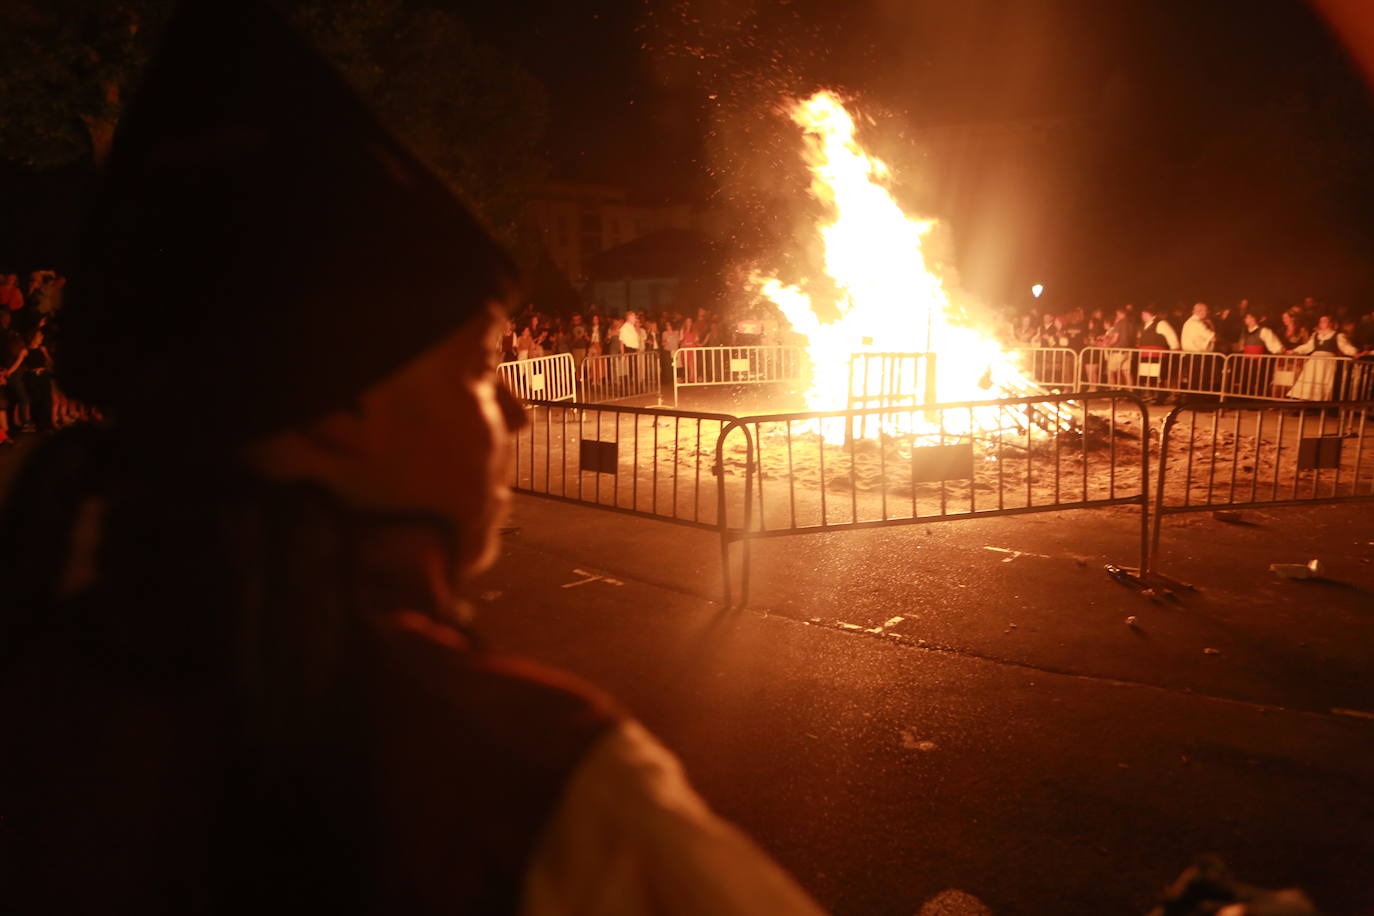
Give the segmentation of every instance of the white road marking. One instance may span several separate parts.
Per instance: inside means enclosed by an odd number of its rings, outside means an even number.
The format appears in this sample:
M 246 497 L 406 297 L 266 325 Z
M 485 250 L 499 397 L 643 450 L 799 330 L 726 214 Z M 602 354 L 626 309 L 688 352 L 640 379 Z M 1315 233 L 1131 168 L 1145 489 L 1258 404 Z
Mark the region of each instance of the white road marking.
M 587 577 L 578 581 L 563 584 L 559 587 L 566 589 L 587 584 L 591 582 L 602 581 L 609 585 L 621 586 L 624 583 L 620 580 L 608 577 L 580 569 L 574 569 L 573 574 Z
M 990 551 L 1009 554 L 1001 561 L 1005 563 L 1023 557 L 1030 557 L 1052 559 L 1049 555 L 1035 553 L 1006 548 L 991 546 L 984 546 L 983 549 Z

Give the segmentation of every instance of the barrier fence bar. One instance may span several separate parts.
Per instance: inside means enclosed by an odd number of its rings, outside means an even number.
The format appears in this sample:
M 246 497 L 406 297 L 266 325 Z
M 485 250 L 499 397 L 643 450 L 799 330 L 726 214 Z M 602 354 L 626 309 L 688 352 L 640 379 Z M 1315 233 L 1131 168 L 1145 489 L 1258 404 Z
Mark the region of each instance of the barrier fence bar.
M 852 353 L 849 362 L 849 380 L 848 409 L 862 409 L 876 407 L 913 406 L 935 402 L 936 354 L 923 352 L 901 353 L 865 353 Z
M 1048 389 L 1057 389 L 1062 392 L 1078 390 L 1080 373 L 1080 357 L 1078 351 L 1065 347 L 1027 347 L 1008 350 L 1025 369 L 1030 380 Z M 1097 385 L 1097 378 L 1092 378 L 1092 383 Z M 1093 354 L 1095 365 L 1097 354 Z
M 1374 400 L 1187 405 L 1171 410 L 1162 427 L 1155 490 L 1149 489 L 1149 410 L 1136 394 L 1109 391 L 942 404 L 916 404 L 816 413 L 804 412 L 741 417 L 715 413 L 544 400 L 526 402 L 530 424 L 516 433 L 511 483 L 518 491 L 713 531 L 720 537 L 726 606 L 733 604 L 729 546 L 742 540 L 739 601 L 748 600 L 751 541 L 800 533 L 887 527 L 1027 513 L 1140 505 L 1140 570 L 1158 571 L 1163 516 L 1189 512 L 1374 500 Z
M 751 540 L 805 533 L 933 523 L 961 519 L 1125 505 L 1140 506 L 1139 569 L 1147 567 L 1149 491 L 1148 409 L 1137 395 L 1114 392 L 1065 394 L 916 406 L 742 417 L 723 428 L 716 449 L 716 462 L 722 472 L 720 522 L 726 566 L 727 604 L 731 601 L 727 542 L 742 541 L 740 602 L 748 597 Z M 871 438 L 845 435 L 860 418 L 867 418 Z M 742 499 L 726 504 L 726 496 L 741 489 L 732 478 L 742 478 Z
M 660 397 L 663 378 L 663 366 L 668 354 L 662 351 L 652 350 L 638 352 L 586 357 L 581 365 L 578 400 L 601 403 L 647 396 Z
M 1293 402 L 1328 400 L 1356 401 L 1374 398 L 1374 361 L 1322 353 L 1307 355 L 1280 354 L 1202 353 L 1168 350 L 1087 347 L 1078 356 L 1078 390 L 1098 388 L 1216 396 L 1221 401 L 1231 398 Z M 1034 355 L 1036 350 L 1021 350 Z
M 1098 385 L 1109 388 L 1133 390 L 1145 393 L 1212 394 L 1223 395 L 1226 355 L 1219 353 L 1123 348 L 1087 347 L 1080 354 L 1079 389 L 1083 390 Z M 1084 368 L 1095 363 L 1100 366 L 1098 382 L 1090 382 L 1084 376 Z
M 1356 401 L 1374 398 L 1374 390 L 1370 390 L 1370 384 L 1374 379 L 1374 365 L 1367 361 L 1324 353 L 1309 355 L 1231 354 L 1227 357 L 1227 396 L 1258 400 Z
M 674 405 L 678 402 L 678 390 L 685 387 L 785 383 L 799 383 L 806 378 L 808 368 L 805 353 L 801 348 L 790 346 L 734 346 L 730 347 L 684 347 L 673 352 Z
M 575 365 L 570 353 L 547 356 L 502 363 L 498 366 L 499 374 L 513 395 L 522 400 L 571 401 L 577 397 L 577 383 Z
M 1165 516 L 1189 512 L 1374 500 L 1374 399 L 1360 402 L 1323 401 L 1297 405 L 1182 405 L 1169 412 L 1162 427 L 1149 569 L 1158 572 L 1162 521 Z
M 936 399 L 936 355 L 932 353 L 865 353 L 852 353 L 849 362 L 849 376 L 847 409 L 856 410 L 880 407 L 908 407 L 933 403 Z M 858 417 L 858 436 L 867 436 L 867 416 Z
M 736 418 L 730 415 L 633 406 L 535 400 L 524 403 L 528 424 L 514 434 L 511 487 L 517 491 L 705 529 L 717 528 L 717 478 L 714 467 L 714 446 L 722 430 Z
M 1305 356 L 1256 354 L 1229 355 L 1227 363 L 1227 393 L 1233 396 L 1254 400 L 1287 400 L 1307 360 Z

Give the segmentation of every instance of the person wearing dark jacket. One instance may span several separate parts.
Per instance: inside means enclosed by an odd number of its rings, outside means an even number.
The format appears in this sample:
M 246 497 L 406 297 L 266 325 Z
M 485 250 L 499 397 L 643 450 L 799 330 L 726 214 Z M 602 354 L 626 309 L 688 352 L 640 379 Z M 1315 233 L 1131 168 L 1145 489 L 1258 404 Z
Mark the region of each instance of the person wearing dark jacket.
M 674 757 L 603 693 L 568 675 L 482 649 L 468 633 L 464 584 L 491 562 L 505 500 L 508 446 L 524 412 L 499 383 L 494 361 L 506 304 L 515 301 L 518 279 L 512 263 L 449 191 L 398 144 L 287 25 L 258 2 L 184 4 L 120 128 L 67 300 L 58 375 L 65 389 L 111 419 L 53 434 L 19 470 L 0 517 L 0 710 L 7 740 L 0 762 L 0 877 L 9 907 L 21 913 L 816 913 L 813 901 L 744 835 L 715 816 L 689 787 Z M 385 297 L 405 310 L 378 324 L 373 305 Z M 412 280 L 408 296 L 392 297 L 397 271 Z

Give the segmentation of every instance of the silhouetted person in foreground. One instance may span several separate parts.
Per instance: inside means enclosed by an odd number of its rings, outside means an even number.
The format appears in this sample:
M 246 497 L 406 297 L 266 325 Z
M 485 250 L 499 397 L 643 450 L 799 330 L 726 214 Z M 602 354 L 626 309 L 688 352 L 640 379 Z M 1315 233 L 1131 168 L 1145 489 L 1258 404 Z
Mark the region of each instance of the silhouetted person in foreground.
M 571 677 L 481 650 L 464 633 L 463 583 L 490 563 L 504 503 L 507 443 L 523 412 L 498 383 L 494 355 L 517 278 L 509 260 L 447 191 L 380 128 L 334 74 L 258 3 L 201 3 L 182 8 L 115 141 L 103 193 L 84 244 L 83 269 L 70 286 L 60 378 L 72 396 L 103 409 L 111 424 L 65 429 L 42 444 L 11 485 L 3 515 L 0 698 L 6 744 L 0 772 L 5 904 L 22 913 L 812 913 L 815 904 L 747 838 L 714 816 L 688 786 L 674 758 L 609 699 Z M 413 283 L 394 297 L 397 274 Z

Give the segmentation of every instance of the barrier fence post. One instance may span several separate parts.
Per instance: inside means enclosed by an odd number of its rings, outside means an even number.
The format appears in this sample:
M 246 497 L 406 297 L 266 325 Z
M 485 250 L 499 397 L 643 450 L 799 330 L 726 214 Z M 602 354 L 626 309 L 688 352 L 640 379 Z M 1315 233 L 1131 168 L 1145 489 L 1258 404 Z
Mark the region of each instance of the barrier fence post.
M 1184 408 L 1180 405 L 1172 409 L 1166 417 L 1161 428 L 1159 455 L 1159 469 L 1155 499 L 1155 510 L 1149 556 L 1149 571 L 1153 573 L 1157 572 L 1166 484 L 1168 475 L 1168 453 L 1171 434 L 1178 417 Z
M 1149 467 L 1150 463 L 1149 434 L 1151 427 L 1148 405 L 1138 396 L 1133 396 L 1142 417 L 1141 432 L 1141 491 L 1142 495 L 1140 545 L 1140 556 L 1138 566 L 1139 576 L 1144 577 L 1150 569 L 1153 558 L 1150 549 L 1150 520 L 1151 508 L 1149 496 Z M 1161 457 L 1164 452 L 1163 438 L 1161 438 Z M 1113 424 L 1115 419 L 1113 407 Z
M 507 388 L 521 400 L 573 401 L 577 398 L 575 370 L 572 355 L 567 353 L 507 362 L 499 364 L 498 371 Z
M 752 497 L 755 468 L 753 439 L 747 427 L 737 418 L 732 418 L 730 422 L 722 426 L 716 441 L 714 473 L 717 485 L 717 521 L 720 540 L 723 590 L 723 607 L 728 610 L 735 606 L 733 596 L 729 547 L 733 538 L 729 520 L 724 458 L 724 447 L 729 435 L 738 428 L 745 438 L 745 470 L 741 533 L 740 594 L 738 606 L 742 608 L 747 601 L 750 581 L 751 547 L 748 532 L 752 523 Z

